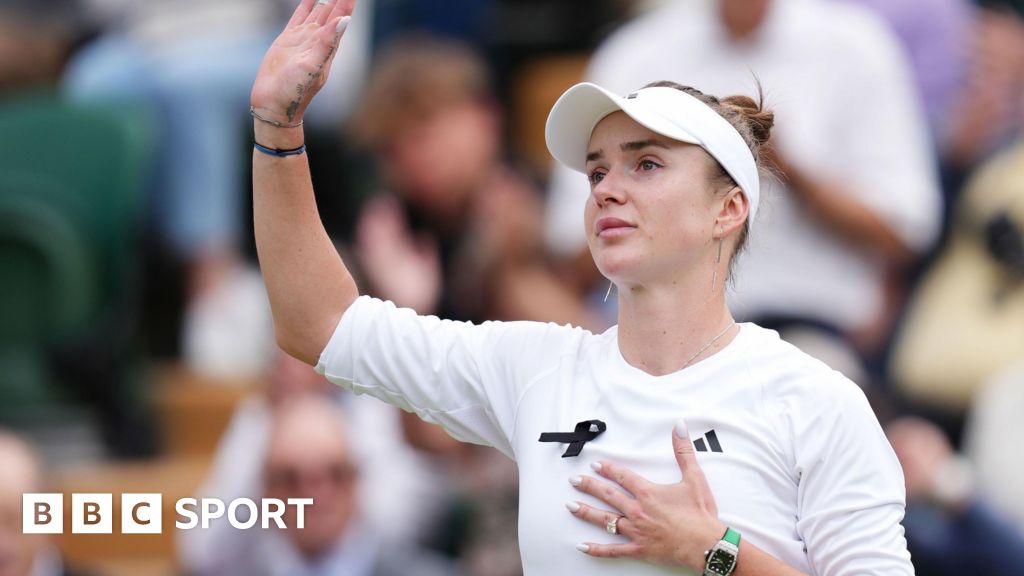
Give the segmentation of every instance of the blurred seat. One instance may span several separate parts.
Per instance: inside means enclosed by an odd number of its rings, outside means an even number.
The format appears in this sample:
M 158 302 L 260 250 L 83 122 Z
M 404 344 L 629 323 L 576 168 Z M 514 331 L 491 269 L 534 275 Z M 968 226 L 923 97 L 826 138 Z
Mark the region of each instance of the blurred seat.
M 110 296 L 116 296 L 131 288 L 125 282 L 135 261 L 144 187 L 152 155 L 153 125 L 148 111 L 137 106 L 109 107 L 69 104 L 47 93 L 36 93 L 0 101 L 0 172 L 41 176 L 66 187 L 67 196 L 54 199 L 61 203 L 57 206 L 81 225 L 87 241 L 100 257 L 102 292 L 109 305 Z
M 11 224 L 4 224 L 4 288 L 0 293 L 4 315 L 0 359 L 4 379 L 18 379 L 17 387 L 3 387 L 0 420 L 16 426 L 38 422 L 40 403 L 82 403 L 99 407 L 109 443 L 138 443 L 140 436 L 126 432 L 136 414 L 138 391 L 127 384 L 137 342 L 141 215 L 152 150 L 152 122 L 147 110 L 135 107 L 102 107 L 67 104 L 49 93 L 35 93 L 0 100 L 0 201 Z
M 56 401 L 62 395 L 55 386 L 47 363 L 45 350 L 63 336 L 81 330 L 96 302 L 97 277 L 94 259 L 81 229 L 59 208 L 58 199 L 72 196 L 64 186 L 41 179 L 0 173 L 0 276 L 5 280 L 0 285 L 0 357 L 0 414 L 29 407 L 38 409 Z
M 240 378 L 227 380 L 207 377 L 190 370 L 183 364 L 154 366 L 152 379 L 155 414 L 160 424 L 166 456 L 186 458 L 212 458 L 240 402 L 255 391 L 265 388 L 266 384 L 259 380 Z
M 512 82 L 511 111 L 513 119 L 510 129 L 514 150 L 537 175 L 546 175 L 550 169 L 551 159 L 545 143 L 544 130 L 548 113 L 561 94 L 571 86 L 583 80 L 584 72 L 588 62 L 588 55 L 570 54 L 540 58 L 524 65 L 517 71 Z
M 161 576 L 181 573 L 175 562 L 176 513 L 175 504 L 179 499 L 195 495 L 209 465 L 208 459 L 164 458 L 159 460 L 93 465 L 65 469 L 52 477 L 49 489 L 65 494 L 64 519 L 65 533 L 57 538 L 67 564 L 88 573 L 113 576 L 144 575 Z M 112 493 L 112 534 L 71 534 L 71 493 Z M 162 530 L 161 534 L 121 534 L 121 495 L 126 493 L 137 494 L 160 494 L 162 501 L 161 518 Z

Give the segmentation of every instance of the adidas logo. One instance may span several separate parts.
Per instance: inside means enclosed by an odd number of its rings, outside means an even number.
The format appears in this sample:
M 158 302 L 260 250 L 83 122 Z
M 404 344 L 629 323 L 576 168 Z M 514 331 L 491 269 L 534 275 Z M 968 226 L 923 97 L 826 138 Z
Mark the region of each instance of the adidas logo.
M 718 439 L 716 432 L 712 429 L 704 435 L 704 437 L 697 438 L 693 443 L 696 451 L 701 452 L 709 452 L 709 446 L 711 452 L 723 453 L 722 447 Z

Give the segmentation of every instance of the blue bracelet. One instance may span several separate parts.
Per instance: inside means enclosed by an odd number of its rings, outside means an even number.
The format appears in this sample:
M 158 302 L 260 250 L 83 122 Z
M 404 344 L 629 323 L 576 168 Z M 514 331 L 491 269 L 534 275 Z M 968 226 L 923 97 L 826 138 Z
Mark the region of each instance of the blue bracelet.
M 304 154 L 306 151 L 306 145 L 304 144 L 298 148 L 290 149 L 274 149 L 266 147 L 256 142 L 254 142 L 255 149 L 265 154 L 280 158 Z

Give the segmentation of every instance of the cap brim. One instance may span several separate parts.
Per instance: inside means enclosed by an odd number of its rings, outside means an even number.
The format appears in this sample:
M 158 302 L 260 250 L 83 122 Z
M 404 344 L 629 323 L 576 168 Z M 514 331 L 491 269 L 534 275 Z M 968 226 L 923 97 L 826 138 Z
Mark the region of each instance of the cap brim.
M 623 111 L 638 123 L 657 133 L 679 141 L 700 145 L 700 141 L 661 115 L 640 104 L 634 99 L 621 97 L 593 83 L 580 83 L 567 90 L 554 105 L 548 117 L 545 129 L 545 136 L 548 149 L 554 158 L 571 169 L 585 173 L 587 152 L 593 130 L 603 118 L 616 111 Z

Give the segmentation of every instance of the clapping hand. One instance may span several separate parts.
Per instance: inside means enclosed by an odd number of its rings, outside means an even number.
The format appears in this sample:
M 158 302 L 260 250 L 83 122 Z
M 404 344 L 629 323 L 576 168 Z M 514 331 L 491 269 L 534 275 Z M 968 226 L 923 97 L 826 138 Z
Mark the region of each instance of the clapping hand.
M 578 502 L 567 502 L 567 507 L 575 516 L 605 530 L 614 522 L 617 532 L 629 539 L 628 543 L 615 544 L 583 543 L 578 546 L 583 553 L 598 557 L 628 557 L 666 566 L 685 566 L 700 573 L 704 570 L 704 552 L 720 539 L 727 526 L 719 520 L 715 500 L 696 457 L 684 423 L 679 422 L 672 436 L 673 449 L 683 478 L 677 484 L 663 485 L 653 483 L 622 466 L 602 461 L 592 465 L 598 474 L 613 483 L 587 476 L 575 477 L 571 481 L 576 488 L 602 501 L 608 508 L 602 509 Z
M 295 126 L 299 124 L 311 100 L 325 83 L 341 37 L 348 24 L 355 0 L 302 0 L 285 28 L 267 52 L 257 74 L 251 94 L 251 104 L 255 114 L 267 121 L 285 126 Z
M 414 235 L 405 219 L 398 201 L 392 198 L 383 197 L 369 201 L 360 218 L 357 228 L 357 255 L 364 271 L 373 288 L 375 295 L 394 302 L 399 306 L 411 308 L 422 314 L 434 314 L 440 299 L 443 277 L 438 246 L 435 239 L 427 235 Z

